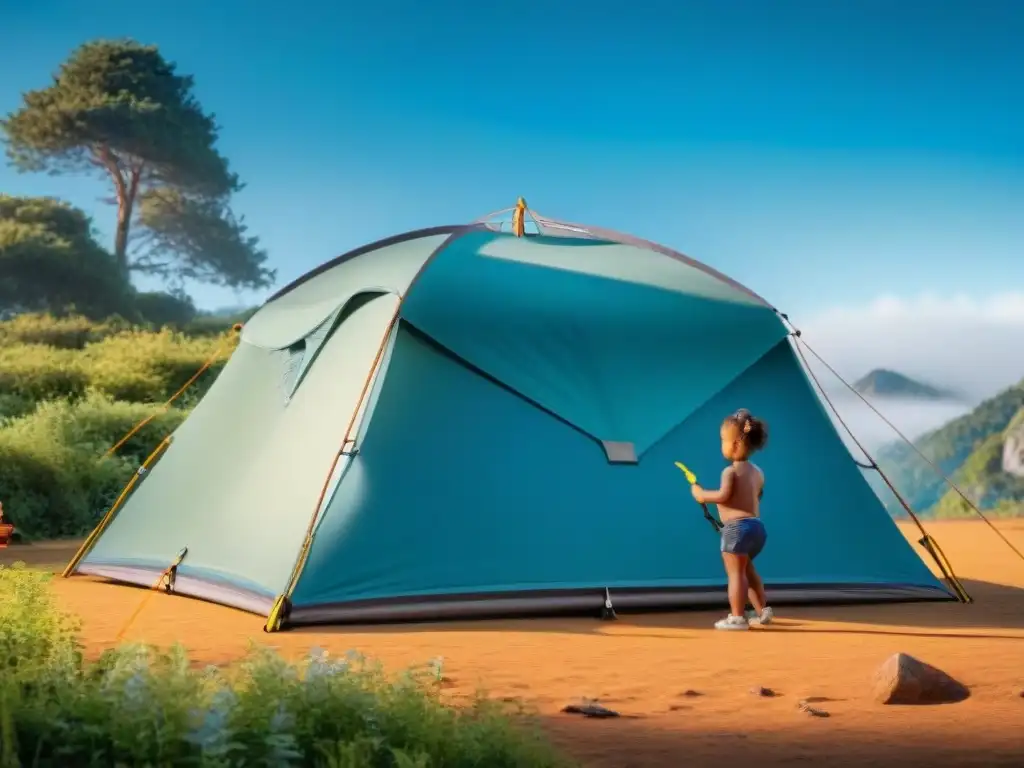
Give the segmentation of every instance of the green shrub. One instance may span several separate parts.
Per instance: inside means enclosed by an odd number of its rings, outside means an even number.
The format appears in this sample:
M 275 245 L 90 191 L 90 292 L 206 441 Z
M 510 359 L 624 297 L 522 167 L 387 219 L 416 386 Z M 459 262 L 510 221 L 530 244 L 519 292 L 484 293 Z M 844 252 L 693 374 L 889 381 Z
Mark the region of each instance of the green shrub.
M 109 337 L 98 343 L 89 345 L 81 354 L 81 365 L 86 374 L 89 385 L 117 399 L 135 402 L 164 402 L 185 384 L 219 348 L 223 353 L 205 374 L 193 385 L 199 393 L 205 392 L 222 369 L 237 341 L 224 336 L 200 338 L 192 338 L 167 330 L 158 332 L 134 331 Z
M 82 353 L 38 344 L 18 344 L 0 347 L 0 392 L 8 396 L 13 395 L 27 401 L 36 403 L 55 398 L 76 398 L 84 394 L 89 382 L 89 377 L 82 365 Z
M 101 456 L 136 425 L 148 418 L 154 417 L 118 449 L 117 456 L 136 467 L 145 459 L 161 440 L 180 426 L 188 414 L 179 410 L 146 404 L 115 401 L 99 393 L 90 393 L 87 397 L 75 403 L 57 401 L 43 404 L 29 417 L 10 424 L 14 431 L 23 429 L 37 439 L 48 439 L 73 447 L 95 459 Z
M 74 667 L 81 663 L 76 635 L 78 623 L 58 609 L 49 585 L 50 574 L 29 569 L 17 562 L 14 566 L 0 565 L 0 667 L 3 671 L 0 679 L 17 678 L 24 680 L 36 678 L 47 670 L 53 670 L 68 662 Z
M 0 427 L 4 421 L 8 419 L 26 415 L 32 412 L 36 406 L 36 401 L 30 397 L 23 395 L 12 393 L 6 393 L 0 392 Z
M 166 435 L 175 429 L 211 386 L 237 343 L 237 334 L 194 337 L 168 330 L 156 332 L 131 327 L 117 319 L 98 324 L 76 316 L 24 315 L 0 323 L 0 494 L 21 534 L 27 538 L 79 536 L 89 531 L 112 503 L 138 466 Z M 102 455 L 136 424 L 154 413 L 159 415 L 136 434 L 110 459 Z M 164 414 L 161 408 L 219 350 L 220 356 Z
M 26 313 L 0 323 L 0 346 L 8 346 L 16 344 L 38 344 L 65 349 L 83 349 L 87 344 L 130 329 L 129 323 L 119 318 L 111 318 L 101 324 L 81 316 L 56 317 L 48 314 L 32 314 Z
M 82 318 L 55 318 L 44 315 L 23 315 L 0 324 L 0 398 L 15 398 L 0 401 L 0 416 L 21 415 L 30 411 L 35 404 L 57 398 L 79 398 L 91 387 L 118 399 L 133 402 L 164 402 L 197 372 L 201 366 L 219 350 L 223 353 L 194 385 L 193 400 L 205 393 L 223 367 L 237 343 L 237 336 L 229 331 L 193 337 L 167 330 L 157 332 L 129 327 L 120 320 L 91 326 Z
M 60 768 L 67 766 L 287 766 L 431 768 L 449 767 L 544 768 L 567 765 L 521 715 L 481 698 L 465 709 L 446 706 L 438 696 L 439 666 L 432 674 L 408 673 L 395 680 L 354 653 L 336 660 L 317 650 L 301 664 L 288 663 L 271 650 L 253 648 L 243 663 L 225 669 L 193 666 L 180 646 L 163 653 L 143 646 L 128 646 L 105 652 L 95 664 L 83 661 L 72 620 L 57 610 L 43 575 L 19 567 L 0 570 L 0 765 Z
M 146 456 L 187 417 L 187 412 L 174 408 L 163 411 L 157 406 L 113 401 L 101 394 L 92 393 L 77 402 L 53 401 L 40 404 L 32 414 L 8 421 L 0 431 L 0 487 L 3 491 L 6 511 L 27 539 L 78 536 L 92 529 Z M 141 429 L 110 459 L 102 455 L 137 423 L 155 413 L 155 418 Z
M 138 292 L 135 297 L 135 305 L 138 313 L 144 322 L 158 329 L 167 326 L 181 328 L 190 322 L 197 315 L 197 310 L 191 298 L 187 296 L 159 291 L 161 292 Z

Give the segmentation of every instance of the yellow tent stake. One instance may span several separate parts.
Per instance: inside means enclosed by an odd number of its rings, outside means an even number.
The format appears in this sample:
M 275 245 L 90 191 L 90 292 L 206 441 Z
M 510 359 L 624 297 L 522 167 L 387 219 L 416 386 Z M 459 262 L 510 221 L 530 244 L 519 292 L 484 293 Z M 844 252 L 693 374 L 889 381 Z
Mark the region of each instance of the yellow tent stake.
M 282 593 L 275 601 L 269 614 L 265 627 L 266 632 L 274 632 L 280 629 L 283 616 L 283 610 L 287 599 Z
M 103 458 L 107 458 L 115 453 L 133 436 L 147 424 L 151 422 L 156 416 L 165 411 L 207 370 L 217 361 L 230 343 L 230 337 L 216 347 L 215 351 L 182 387 L 181 387 L 155 412 L 139 422 L 105 453 Z M 231 330 L 237 334 L 243 327 L 237 323 Z
M 133 475 L 103 518 L 86 539 L 62 573 L 62 577 L 66 578 L 71 576 L 82 560 L 92 548 L 100 536 L 107 528 L 134 488 L 141 478 L 149 469 L 159 456 L 171 444 L 172 438 L 169 434 L 144 461 L 140 467 Z
M 154 594 L 163 586 L 166 580 L 168 592 L 171 585 L 171 576 L 176 570 L 183 560 L 188 551 L 187 547 L 182 549 L 176 558 L 168 568 L 161 572 L 158 578 L 150 588 L 147 595 L 140 601 L 135 610 L 128 619 L 122 626 L 115 638 L 115 643 L 120 642 L 129 628 L 140 614 Z
M 939 544 L 930 534 L 926 533 L 919 542 L 932 556 L 936 560 L 940 570 L 944 575 L 956 594 L 957 598 L 963 603 L 968 604 L 974 601 L 953 571 L 951 563 Z

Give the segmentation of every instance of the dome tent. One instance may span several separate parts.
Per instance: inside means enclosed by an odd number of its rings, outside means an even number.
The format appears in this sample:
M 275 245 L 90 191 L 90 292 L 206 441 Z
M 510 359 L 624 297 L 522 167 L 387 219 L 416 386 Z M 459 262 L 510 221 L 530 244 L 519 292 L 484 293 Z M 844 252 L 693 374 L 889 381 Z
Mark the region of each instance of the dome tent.
M 771 541 L 758 563 L 773 602 L 953 599 L 902 537 L 843 443 L 800 365 L 780 314 L 755 293 L 704 265 L 663 247 L 606 230 L 543 218 L 520 205 L 511 229 L 494 215 L 473 223 L 414 231 L 359 248 L 317 268 L 272 296 L 246 324 L 237 349 L 212 387 L 121 504 L 108 515 L 66 571 L 148 586 L 164 572 L 168 590 L 268 615 L 268 630 L 305 623 L 444 618 L 600 609 L 610 596 L 616 608 L 662 608 L 725 602 L 725 579 L 718 548 L 673 462 L 681 459 L 701 476 L 716 479 L 721 469 L 718 429 L 723 417 L 743 406 L 769 422 L 772 440 L 758 459 L 767 476 L 764 510 Z

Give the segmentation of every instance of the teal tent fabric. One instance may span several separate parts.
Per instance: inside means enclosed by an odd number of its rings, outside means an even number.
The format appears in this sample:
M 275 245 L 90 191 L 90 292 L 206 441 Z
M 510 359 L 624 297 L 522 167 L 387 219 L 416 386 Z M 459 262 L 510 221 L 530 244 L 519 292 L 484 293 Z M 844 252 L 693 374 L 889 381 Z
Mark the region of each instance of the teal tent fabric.
M 784 341 L 659 441 L 636 466 L 607 464 L 597 443 L 478 375 L 405 329 L 399 336 L 371 430 L 327 511 L 294 596 L 296 606 L 408 596 L 588 588 L 725 586 L 718 543 L 672 462 L 683 459 L 711 485 L 722 469 L 717 431 L 724 416 L 745 405 L 766 419 L 771 429 L 770 448 L 757 458 L 768 477 L 763 512 L 770 540 L 759 566 L 771 584 L 937 584 L 933 576 L 901 537 L 858 470 L 811 391 L 788 344 Z
M 717 301 L 685 292 L 685 284 L 674 290 L 563 269 L 549 269 L 531 264 L 481 255 L 495 239 L 509 239 L 508 235 L 481 233 L 463 237 L 442 251 L 411 290 L 402 308 L 402 318 L 466 361 L 597 439 L 633 442 L 639 455 L 786 336 L 786 330 L 772 308 Z M 576 248 L 585 266 L 589 248 L 584 243 Z
M 189 550 L 178 571 L 179 585 L 209 591 L 213 582 L 221 600 L 248 605 L 270 603 L 286 584 L 300 552 L 327 473 L 380 344 L 381 334 L 397 308 L 398 298 L 386 294 L 361 303 L 328 336 L 316 358 L 288 403 L 281 396 L 281 353 L 242 343 L 192 416 L 177 430 L 170 448 L 140 484 L 83 561 L 81 571 L 150 584 L 184 546 Z
M 526 610 L 599 608 L 608 589 L 637 607 L 725 604 L 724 580 L 718 544 L 673 462 L 682 460 L 713 486 L 722 467 L 717 431 L 724 416 L 742 406 L 767 419 L 771 440 L 757 460 L 768 476 L 763 512 L 770 538 L 759 565 L 772 594 L 803 602 L 861 599 L 952 599 L 889 518 L 830 421 L 799 365 L 777 312 L 754 293 L 684 256 L 625 236 L 567 226 L 572 236 L 554 236 L 541 218 L 536 237 L 517 238 L 479 224 L 430 228 L 357 249 L 313 271 L 268 301 L 247 324 L 237 351 L 151 472 L 147 473 L 74 570 L 148 587 L 185 547 L 173 591 L 268 615 L 273 605 L 285 605 L 285 623 L 520 613 Z

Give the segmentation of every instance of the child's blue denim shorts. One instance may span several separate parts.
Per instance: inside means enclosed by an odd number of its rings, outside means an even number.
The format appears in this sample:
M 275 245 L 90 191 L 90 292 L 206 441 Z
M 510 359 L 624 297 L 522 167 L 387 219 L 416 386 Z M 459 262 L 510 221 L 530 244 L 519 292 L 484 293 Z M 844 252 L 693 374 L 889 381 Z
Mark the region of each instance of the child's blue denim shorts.
M 739 518 L 725 523 L 721 532 L 721 552 L 747 556 L 753 559 L 761 552 L 765 545 L 767 538 L 767 533 L 763 522 L 758 518 Z

